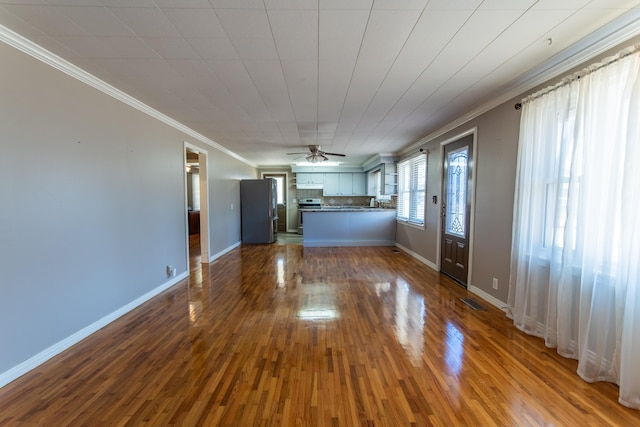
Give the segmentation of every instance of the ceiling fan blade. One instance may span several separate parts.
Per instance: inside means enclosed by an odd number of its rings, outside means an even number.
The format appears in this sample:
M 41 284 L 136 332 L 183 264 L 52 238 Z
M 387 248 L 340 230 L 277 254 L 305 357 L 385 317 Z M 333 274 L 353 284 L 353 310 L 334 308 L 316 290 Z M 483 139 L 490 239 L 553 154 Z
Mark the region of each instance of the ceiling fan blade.
M 288 153 L 285 154 L 289 155 L 296 155 L 309 154 L 309 152 L 292 152 Z
M 335 156 L 346 157 L 346 155 L 344 154 L 337 153 L 323 152 L 324 154 L 329 155 Z

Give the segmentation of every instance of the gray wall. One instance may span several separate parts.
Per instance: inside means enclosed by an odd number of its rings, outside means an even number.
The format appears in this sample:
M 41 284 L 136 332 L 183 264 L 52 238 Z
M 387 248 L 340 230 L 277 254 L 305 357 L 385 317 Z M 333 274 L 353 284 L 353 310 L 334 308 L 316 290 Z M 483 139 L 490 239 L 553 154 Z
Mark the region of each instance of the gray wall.
M 188 136 L 0 42 L 0 225 L 0 375 L 169 281 L 164 267 L 169 264 L 176 266 L 178 275 L 187 271 L 185 197 L 184 142 L 197 143 Z M 256 176 L 255 169 L 204 144 L 198 144 L 209 151 L 209 173 L 211 240 L 212 254 L 224 250 L 240 242 L 239 179 Z
M 555 83 L 564 77 L 640 41 L 640 37 L 635 37 L 584 63 L 512 99 L 439 137 L 433 139 L 425 138 L 423 145 L 419 146 L 429 150 L 427 180 L 426 226 L 424 230 L 398 223 L 396 239 L 398 243 L 434 265 L 438 264 L 438 222 L 440 218 L 440 196 L 442 181 L 442 156 L 440 143 L 477 127 L 477 150 L 475 154 L 476 191 L 475 206 L 475 223 L 473 239 L 474 248 L 471 261 L 472 273 L 469 286 L 478 289 L 506 306 L 510 268 L 513 206 L 520 117 L 520 111 L 514 109 L 514 105 L 527 95 Z M 492 278 L 498 278 L 498 291 L 492 288 Z M 438 205 L 433 205 L 431 201 L 433 195 L 438 195 Z

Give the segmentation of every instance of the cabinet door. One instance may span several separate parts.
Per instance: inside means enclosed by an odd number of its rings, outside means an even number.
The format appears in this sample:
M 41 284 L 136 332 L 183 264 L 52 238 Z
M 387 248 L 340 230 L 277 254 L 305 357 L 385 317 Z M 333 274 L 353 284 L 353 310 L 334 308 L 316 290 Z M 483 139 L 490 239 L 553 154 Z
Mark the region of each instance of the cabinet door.
M 311 174 L 309 173 L 296 173 L 296 182 L 300 184 L 306 184 L 311 182 Z
M 347 196 L 349 195 L 353 195 L 353 173 L 339 173 L 339 194 Z
M 310 182 L 316 184 L 322 184 L 324 181 L 324 174 L 322 173 L 310 173 Z
M 339 173 L 325 173 L 324 176 L 323 194 L 329 196 L 334 195 L 339 195 Z
M 359 195 L 357 196 L 363 195 L 361 196 L 367 195 L 366 178 L 365 173 L 353 173 L 353 195 Z

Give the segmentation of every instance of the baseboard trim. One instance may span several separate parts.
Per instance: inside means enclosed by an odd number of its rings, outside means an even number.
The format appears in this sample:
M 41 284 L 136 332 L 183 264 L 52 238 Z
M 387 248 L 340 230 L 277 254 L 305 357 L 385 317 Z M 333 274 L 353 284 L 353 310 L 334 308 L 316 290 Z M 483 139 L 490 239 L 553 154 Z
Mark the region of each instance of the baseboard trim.
M 429 267 L 436 271 L 439 271 L 437 265 L 409 249 L 398 243 L 396 243 L 395 246 L 423 263 Z
M 240 241 L 236 243 L 209 257 L 209 263 L 213 262 L 213 261 L 241 245 L 241 241 Z
M 356 247 L 363 246 L 361 247 L 386 246 L 395 246 L 395 242 L 391 240 L 366 240 L 362 241 L 342 240 L 319 240 L 311 241 L 305 240 L 307 241 L 303 241 L 303 247 Z
M 494 306 L 499 309 L 506 312 L 507 307 L 507 303 L 503 302 L 491 295 L 482 290 L 481 289 L 471 285 L 470 284 L 467 288 L 468 291 L 480 297 Z
M 0 374 L 0 388 L 6 385 L 64 351 L 68 349 L 82 340 L 124 315 L 166 290 L 188 277 L 188 273 L 185 272 L 180 275 L 175 277 L 131 302 L 62 340 L 12 368 Z

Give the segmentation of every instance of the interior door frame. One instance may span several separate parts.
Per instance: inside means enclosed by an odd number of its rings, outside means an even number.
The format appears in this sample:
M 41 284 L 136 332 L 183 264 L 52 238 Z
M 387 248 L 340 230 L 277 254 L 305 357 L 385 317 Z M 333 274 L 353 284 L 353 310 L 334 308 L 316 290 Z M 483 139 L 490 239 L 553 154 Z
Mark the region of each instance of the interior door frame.
M 200 241 L 201 263 L 206 264 L 210 262 L 209 213 L 208 168 L 207 169 L 208 157 L 208 151 L 185 141 L 183 145 L 183 167 L 186 168 L 187 160 L 187 150 L 198 153 L 200 192 Z M 184 203 L 186 244 L 187 266 L 187 271 L 190 272 L 190 268 L 188 213 L 187 187 L 186 176 L 186 170 L 185 168 L 184 179 Z
M 477 178 L 477 126 L 470 129 L 445 140 L 440 143 L 440 153 L 438 166 L 440 183 L 439 188 L 439 193 L 437 239 L 437 270 L 441 272 L 441 259 L 442 233 L 443 223 L 441 215 L 441 210 L 445 195 L 443 193 L 444 178 L 443 175 L 443 167 L 445 159 L 445 146 L 455 142 L 469 135 L 473 134 L 473 171 L 471 179 L 471 197 L 469 235 L 469 243 L 468 266 L 466 285 L 467 289 L 472 286 L 471 277 L 472 279 L 474 245 L 475 213 L 476 188 Z
M 289 191 L 288 187 L 289 179 L 289 173 L 286 171 L 261 171 L 261 178 L 263 179 L 267 177 L 275 175 L 278 176 L 284 176 L 284 184 L 283 182 L 284 194 L 285 192 L 283 199 L 285 203 L 284 205 L 285 209 L 285 233 L 290 232 L 288 227 L 289 223 Z

